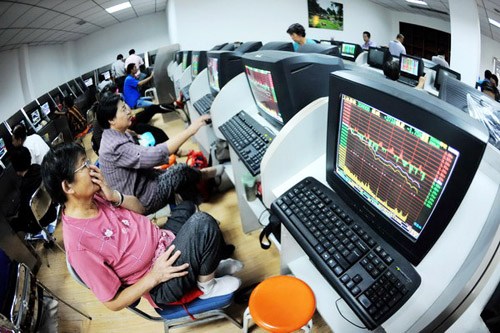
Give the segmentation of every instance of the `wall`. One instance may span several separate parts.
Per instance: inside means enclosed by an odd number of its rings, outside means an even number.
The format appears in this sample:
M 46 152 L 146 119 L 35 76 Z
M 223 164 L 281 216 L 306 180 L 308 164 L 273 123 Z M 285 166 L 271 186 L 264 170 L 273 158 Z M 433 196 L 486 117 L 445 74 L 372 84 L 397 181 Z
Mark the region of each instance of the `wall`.
M 0 99 L 1 103 L 0 112 L 0 121 L 4 121 L 12 114 L 24 105 L 24 100 L 22 86 L 20 77 L 18 73 L 20 72 L 19 65 L 19 50 L 11 50 L 0 53 L 0 72 L 4 74 L 4 79 L 0 80 Z
M 307 37 L 315 39 L 329 39 L 333 36 L 338 40 L 347 40 L 361 43 L 363 30 L 369 30 L 375 39 L 375 35 L 382 40 L 387 39 L 390 33 L 386 23 L 390 18 L 388 11 L 379 6 L 363 0 L 354 0 L 344 1 L 344 31 L 340 31 L 308 28 L 308 12 L 307 1 L 303 0 L 255 0 L 250 3 L 245 0 L 214 0 L 210 1 L 188 0 L 169 0 L 168 13 L 172 42 L 180 43 L 182 49 L 208 49 L 221 42 L 258 40 L 264 43 L 271 41 L 290 41 L 290 36 L 285 32 L 290 24 L 297 22 L 305 26 Z M 359 24 L 359 12 L 371 14 L 363 16 L 363 25 Z M 214 18 L 216 14 L 220 18 Z
M 479 76 L 483 78 L 485 70 L 490 69 L 493 73 L 493 57 L 497 57 L 497 59 L 500 59 L 500 43 L 497 42 L 481 34 L 481 54 L 480 69 Z

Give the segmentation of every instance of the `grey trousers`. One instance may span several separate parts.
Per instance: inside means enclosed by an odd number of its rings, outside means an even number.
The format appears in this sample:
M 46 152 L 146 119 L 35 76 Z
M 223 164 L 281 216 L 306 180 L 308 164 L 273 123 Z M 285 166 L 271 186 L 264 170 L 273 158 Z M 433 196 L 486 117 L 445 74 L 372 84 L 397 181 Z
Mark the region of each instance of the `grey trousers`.
M 215 271 L 219 263 L 222 251 L 225 245 L 222 235 L 216 220 L 211 216 L 203 212 L 195 212 L 195 207 L 193 203 L 189 202 L 182 202 L 173 209 L 170 217 L 164 227 L 176 234 L 176 238 L 173 243 L 177 250 L 181 250 L 181 255 L 175 263 L 175 265 L 180 265 L 184 263 L 189 263 L 188 274 L 182 277 L 172 279 L 158 285 L 151 290 L 150 294 L 155 303 L 160 306 L 179 300 L 184 294 L 197 286 L 197 277 L 200 275 L 207 275 Z

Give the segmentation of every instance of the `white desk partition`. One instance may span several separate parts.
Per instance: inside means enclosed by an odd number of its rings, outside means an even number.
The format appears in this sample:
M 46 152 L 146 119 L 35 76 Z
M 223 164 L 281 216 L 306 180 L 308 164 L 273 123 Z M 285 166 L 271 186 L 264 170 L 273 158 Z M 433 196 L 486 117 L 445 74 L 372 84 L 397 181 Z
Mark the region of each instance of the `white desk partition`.
M 182 73 L 182 74 L 179 80 L 179 88 L 180 90 L 192 82 L 191 70 L 191 66 L 188 66 Z
M 167 69 L 167 73 L 170 79 L 173 81 L 173 73 L 175 68 L 177 64 L 175 60 L 173 60 L 168 64 Z
M 500 255 L 497 248 L 500 240 L 500 161 L 500 152 L 489 144 L 469 189 L 459 208 L 442 235 L 416 269 L 423 281 L 418 289 L 399 311 L 386 321 L 380 329 L 390 332 L 418 332 L 431 330 L 437 327 L 444 331 L 472 305 L 489 297 L 499 282 L 500 277 L 495 266 L 500 260 Z M 325 101 L 318 100 L 300 113 L 285 126 L 266 153 L 261 166 L 265 205 L 269 207 L 270 203 L 306 176 L 312 176 L 326 184 L 326 128 Z M 358 325 L 363 326 L 358 318 L 317 270 L 285 227 L 282 227 L 281 246 L 281 264 L 283 273 L 291 272 L 309 284 L 315 293 L 318 310 L 333 331 L 345 333 L 367 331 L 351 325 L 343 316 Z M 291 168 L 290 158 L 294 156 L 302 169 Z M 314 149 L 312 153 L 306 153 L 306 149 Z M 314 121 L 323 122 L 318 126 Z M 342 314 L 337 310 L 336 302 Z
M 216 97 L 212 105 L 210 113 L 211 113 L 213 127 L 216 138 L 225 139 L 219 130 L 219 127 L 240 111 L 250 107 L 255 104 L 254 100 L 251 94 L 245 73 L 241 73 L 226 84 Z
M 174 67 L 173 74 L 173 78 L 174 86 L 176 97 L 177 99 L 179 96 L 179 92 L 180 90 L 179 85 L 179 81 L 181 76 L 183 72 L 182 67 L 182 63 Z

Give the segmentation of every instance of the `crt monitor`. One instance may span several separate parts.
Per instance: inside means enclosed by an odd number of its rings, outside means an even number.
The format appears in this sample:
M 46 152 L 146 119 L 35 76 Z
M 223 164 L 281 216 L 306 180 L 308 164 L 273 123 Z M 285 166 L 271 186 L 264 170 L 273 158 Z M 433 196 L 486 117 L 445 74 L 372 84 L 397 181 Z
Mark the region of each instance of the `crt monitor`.
M 60 86 L 59 87 L 59 88 L 62 93 L 63 97 L 67 96 L 71 94 L 72 94 L 72 92 L 68 84 L 64 84 Z
M 38 127 L 42 119 L 40 112 L 40 108 L 38 102 L 35 100 L 23 107 L 24 112 L 28 118 L 31 124 L 36 128 Z
M 237 48 L 236 48 L 235 52 L 241 54 L 252 52 L 259 50 L 262 46 L 262 42 L 258 41 L 250 41 L 252 42 L 247 42 L 243 43 Z
M 183 51 L 177 51 L 175 54 L 175 63 L 176 61 L 177 65 L 180 65 L 182 63 L 183 57 Z
M 332 56 L 340 56 L 340 53 L 338 47 L 330 44 L 329 45 L 323 44 L 305 44 L 300 46 L 299 46 L 296 52 L 301 53 L 313 53 L 324 54 Z
M 193 79 L 203 70 L 207 67 L 207 51 L 192 51 L 191 62 L 191 75 Z
M 242 58 L 249 86 L 259 113 L 276 128 L 280 128 L 305 106 L 318 98 L 328 96 L 328 87 L 329 73 L 344 68 L 341 58 L 318 54 L 301 54 L 292 52 L 267 50 L 245 54 Z
M 33 134 L 34 133 L 31 127 L 28 123 L 24 114 L 21 110 L 19 110 L 6 120 L 6 122 L 9 128 L 9 132 L 12 133 L 12 131 L 15 127 L 16 126 L 20 124 L 24 126 L 29 134 Z
M 68 82 L 68 84 L 71 90 L 75 96 L 80 96 L 83 92 L 80 88 L 78 84 L 75 80 L 72 80 Z
M 233 78 L 244 71 L 241 59 L 241 55 L 234 52 L 226 51 L 209 51 L 207 54 L 207 65 L 209 86 L 212 94 L 217 94 L 223 86 Z
M 441 85 L 445 76 L 451 77 L 456 79 L 460 81 L 461 77 L 461 74 L 448 68 L 444 67 L 438 64 L 435 68 L 436 72 L 436 76 L 434 82 L 434 87 L 438 90 L 440 90 Z
M 229 43 L 224 43 L 216 45 L 209 50 L 212 51 L 220 50 Z
M 369 47 L 368 54 L 368 58 L 367 63 L 372 67 L 378 68 L 379 69 L 383 69 L 383 67 L 384 63 L 391 59 L 392 57 L 388 49 L 389 48 L 379 47 Z
M 74 80 L 79 87 L 81 91 L 85 92 L 88 89 L 87 86 L 84 81 L 81 77 L 78 77 L 74 79 Z
M 222 51 L 234 51 L 236 47 L 234 43 L 227 43 L 219 49 Z
M 188 67 L 191 65 L 191 61 L 192 51 L 183 51 L 182 62 L 182 69 L 183 71 Z
M 443 76 L 439 93 L 439 98 L 469 114 L 469 110 L 467 100 L 467 95 L 470 95 L 473 100 L 480 105 L 492 107 L 495 109 L 499 109 L 499 103 L 496 102 L 488 96 L 473 87 L 466 84 L 451 76 Z
M 342 42 L 340 48 L 341 48 L 340 52 L 343 59 L 347 60 L 354 61 L 357 57 L 362 51 L 362 49 L 360 45 L 355 43 Z
M 259 50 L 272 50 L 287 51 L 294 52 L 293 45 L 291 42 L 284 42 L 277 41 L 273 42 L 269 42 L 263 45 Z
M 40 105 L 41 117 L 47 120 L 52 119 L 56 116 L 54 112 L 55 110 L 55 106 L 53 101 L 50 95 L 48 93 L 37 98 L 38 104 Z
M 404 54 L 401 54 L 399 59 L 400 71 L 400 76 L 404 76 L 412 79 L 418 81 L 419 77 L 423 75 L 424 71 L 424 64 L 422 58 L 417 57 Z
M 439 238 L 459 207 L 473 179 L 487 145 L 488 133 L 482 124 L 462 113 L 456 113 L 451 106 L 438 100 L 428 98 L 426 94 L 393 81 L 382 80 L 374 75 L 352 71 L 339 71 L 331 74 L 327 132 L 326 178 L 330 186 L 359 217 L 393 246 L 414 265 L 418 265 Z
M 103 76 L 105 80 L 110 80 L 111 78 L 111 72 L 108 70 L 105 71 L 101 73 Z

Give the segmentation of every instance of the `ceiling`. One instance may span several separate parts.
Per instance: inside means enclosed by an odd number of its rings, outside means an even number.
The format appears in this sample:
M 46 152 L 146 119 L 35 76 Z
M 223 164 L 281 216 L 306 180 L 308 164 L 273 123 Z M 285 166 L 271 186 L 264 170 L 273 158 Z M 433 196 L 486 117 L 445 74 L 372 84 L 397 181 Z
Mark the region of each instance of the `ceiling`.
M 167 0 L 129 0 L 133 7 L 110 14 L 104 9 L 123 2 L 126 0 L 94 0 L 90 1 L 68 0 L 23 0 L 21 1 L 0 1 L 0 51 L 15 49 L 24 44 L 33 45 L 42 45 L 59 44 L 67 41 L 76 40 L 102 29 L 127 20 L 152 13 L 165 11 Z
M 129 0 L 133 7 L 110 14 L 104 9 L 120 3 L 125 0 L 94 0 L 90 1 L 68 0 L 36 0 L 6 1 L 0 0 L 0 51 L 15 49 L 24 44 L 36 46 L 41 45 L 59 44 L 67 41 L 79 39 L 96 31 L 127 20 L 152 13 L 165 11 L 167 0 Z M 396 11 L 408 12 L 437 18 L 449 21 L 449 11 L 448 0 L 426 0 L 428 7 L 422 8 L 417 5 L 413 5 L 403 0 L 369 0 L 372 2 Z M 476 0 L 478 4 L 481 30 L 482 34 L 500 43 L 500 29 L 489 24 L 488 17 L 500 21 L 500 4 L 498 0 Z
M 425 0 L 428 6 L 421 6 L 410 3 L 404 0 L 369 0 L 372 2 L 384 7 L 397 11 L 423 15 L 449 21 L 449 0 Z M 476 0 L 478 7 L 481 33 L 486 36 L 500 43 L 500 29 L 489 24 L 488 17 L 500 22 L 500 1 L 496 0 Z

